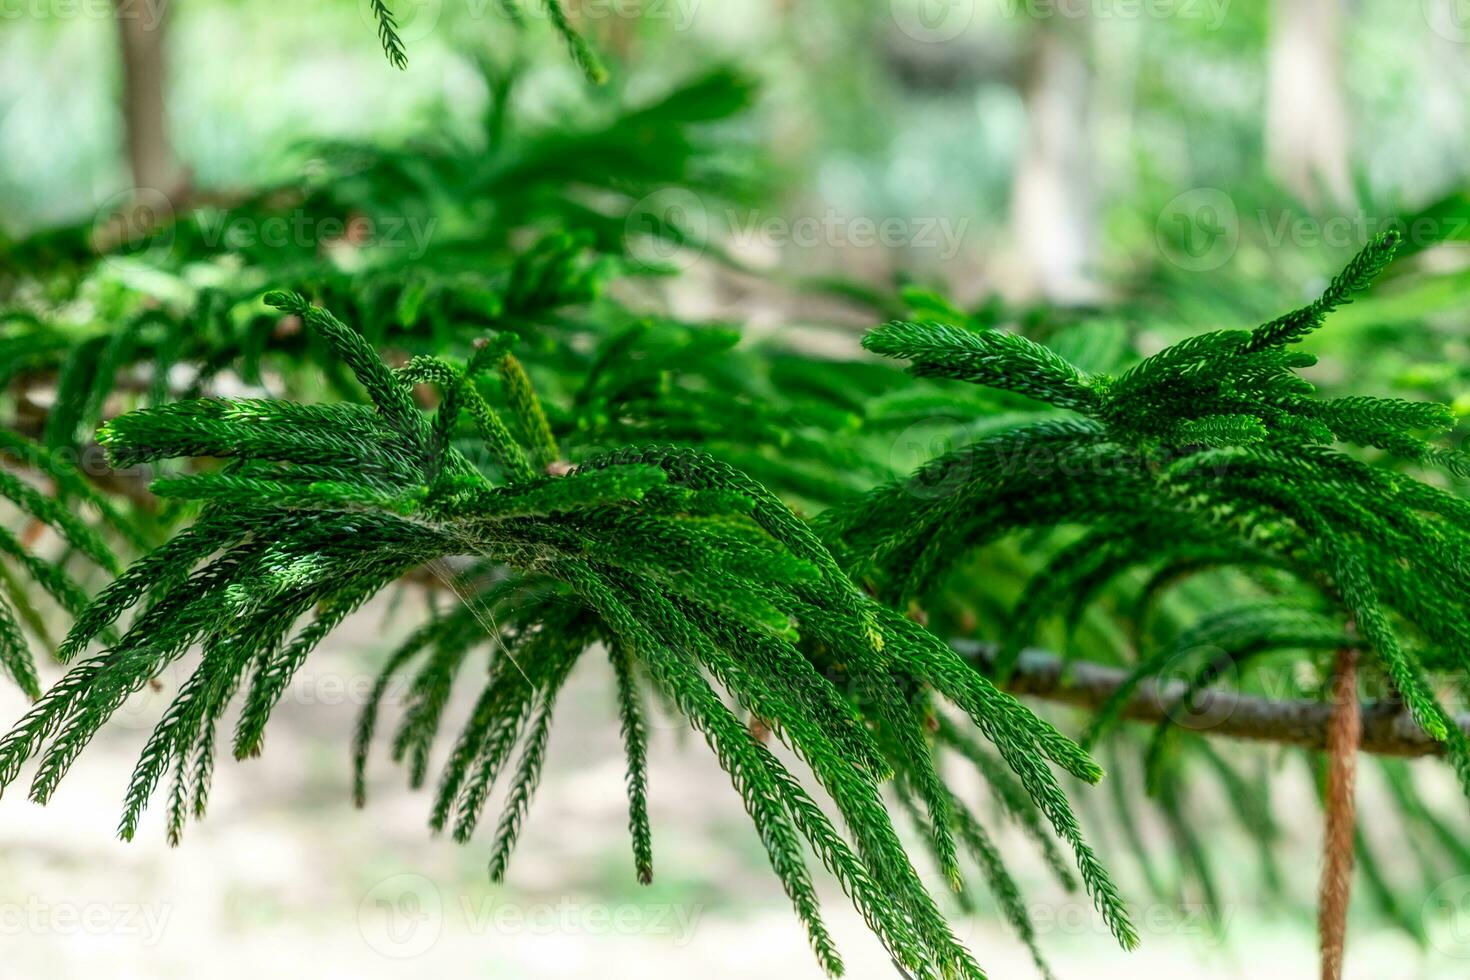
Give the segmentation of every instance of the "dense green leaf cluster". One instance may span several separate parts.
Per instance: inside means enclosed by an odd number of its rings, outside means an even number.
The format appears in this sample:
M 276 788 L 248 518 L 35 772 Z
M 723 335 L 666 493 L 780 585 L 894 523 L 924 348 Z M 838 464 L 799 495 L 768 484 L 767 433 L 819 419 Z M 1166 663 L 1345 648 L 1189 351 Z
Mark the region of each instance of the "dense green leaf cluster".
M 671 445 L 596 452 L 569 466 L 553 426 L 504 334 L 486 340 L 461 364 L 425 354 L 391 370 L 358 332 L 293 293 L 272 293 L 269 302 L 318 337 L 361 386 L 369 404 L 202 398 L 135 411 L 110 420 L 98 435 L 116 467 L 134 467 L 179 457 L 223 460 L 216 468 L 163 476 L 152 485 L 159 496 L 203 502 L 197 521 L 119 576 L 78 618 L 59 655 L 72 661 L 131 608 L 137 612 L 114 642 L 75 665 L 0 744 L 0 782 L 11 783 L 28 757 L 41 756 L 30 795 L 46 801 L 90 738 L 134 691 L 197 645 L 201 658 L 143 750 L 127 795 L 121 833 L 130 838 L 153 791 L 172 768 L 168 830 L 177 839 L 187 814 L 205 810 L 218 723 L 238 693 L 243 701 L 232 749 L 242 759 L 260 751 L 266 720 L 309 653 L 336 625 L 375 593 L 417 567 L 437 568 L 466 601 L 423 627 L 389 660 L 357 741 L 359 796 L 382 693 L 394 673 L 412 670 L 411 695 L 391 746 L 420 784 L 454 682 L 473 656 L 489 658 L 481 694 L 440 776 L 430 824 L 467 841 L 516 745 L 522 745 L 491 857 L 492 876 L 503 875 L 540 773 L 556 695 L 581 653 L 600 644 L 613 659 L 629 763 L 630 812 L 638 877 L 652 874 L 643 711 L 636 680 L 643 677 L 705 738 L 738 790 L 822 964 L 836 974 L 842 965 L 821 919 L 803 848 L 811 847 L 898 961 L 918 976 L 982 975 L 922 886 L 881 800 L 880 784 L 891 777 L 916 812 L 946 876 L 959 888 L 958 849 L 969 848 L 1027 939 L 1024 910 L 987 831 L 935 770 L 934 731 L 984 766 L 1007 809 L 1040 837 L 1038 815 L 1075 850 L 1081 878 L 1122 943 L 1136 941 L 1117 893 L 1084 840 L 1050 765 L 1091 782 L 1102 773 L 1082 751 L 968 667 L 948 645 L 853 587 L 809 527 L 757 481 L 702 452 Z M 842 816 L 845 837 L 791 773 L 721 699 L 722 691 L 807 764 Z M 988 749 L 938 711 L 946 701 L 977 727 Z M 427 388 L 438 401 L 431 413 L 418 406 Z
M 0 427 L 0 462 L 41 476 L 52 483 L 56 494 L 47 494 L 9 468 L 0 468 L 0 497 L 29 522 L 26 530 L 14 531 L 0 527 L 0 666 L 31 698 L 40 698 L 41 690 L 26 631 L 48 646 L 52 644 L 44 613 L 33 604 L 29 588 L 39 589 L 67 613 L 77 615 L 88 605 L 87 592 L 66 568 L 65 555 L 60 561 L 43 556 L 31 545 L 34 532 L 44 530 L 56 534 L 69 553 L 74 551 L 107 572 L 116 574 L 121 567 L 99 530 L 78 516 L 76 505 L 85 505 L 94 510 L 109 530 L 136 546 L 142 543 L 130 523 L 120 514 L 116 506 L 43 446 Z
M 88 288 L 108 328 L 138 309 L 117 300 L 142 297 L 170 308 L 204 284 L 232 292 L 289 286 L 315 290 L 319 281 L 338 285 L 344 313 L 361 314 L 364 332 L 401 308 L 408 319 L 430 319 L 447 292 L 471 305 L 485 290 L 484 278 L 503 275 L 507 261 L 524 250 L 527 240 L 558 232 L 571 233 L 603 257 L 620 259 L 648 274 L 664 271 L 658 259 L 682 244 L 703 249 L 712 223 L 684 206 L 693 201 L 712 213 L 728 202 L 748 202 L 761 182 L 761 157 L 733 121 L 752 108 L 755 91 L 751 78 L 727 67 L 711 68 L 637 99 L 622 91 L 591 90 L 544 105 L 524 94 L 523 69 L 476 61 L 486 94 L 482 108 L 466 118 L 462 105 L 437 107 L 434 115 L 453 120 L 392 140 L 313 140 L 289 151 L 302 177 L 245 191 L 202 191 L 179 200 L 150 201 L 151 224 L 134 218 L 115 237 L 98 234 L 115 216 L 95 215 L 12 242 L 0 237 L 0 298 L 20 305 L 2 315 L 52 321 L 59 303 Z M 64 320 L 3 331 L 18 343 L 15 357 L 46 357 L 50 344 L 74 331 Z M 122 290 L 105 281 L 114 274 L 127 282 Z M 105 286 L 96 288 L 100 262 Z M 634 244 L 644 258 L 631 259 Z
M 0 501 L 30 526 L 0 533 L 0 666 L 34 697 L 42 691 L 24 630 L 74 665 L 0 744 L 0 786 L 39 755 L 30 794 L 43 802 L 112 712 L 172 663 L 194 664 L 138 760 L 119 829 L 129 838 L 165 778 L 169 838 L 206 810 L 220 724 L 239 705 L 231 747 L 237 758 L 260 752 L 268 719 L 312 650 L 374 594 L 404 581 L 432 581 L 455 595 L 386 659 L 355 736 L 354 791 L 361 804 L 379 730 L 413 786 L 428 784 L 457 683 L 478 694 L 433 780 L 430 826 L 469 841 L 497 785 L 508 785 L 488 864 L 502 878 L 541 776 L 559 692 L 584 652 L 609 657 L 624 749 L 634 874 L 653 879 L 648 712 L 662 705 L 699 731 L 733 782 L 823 967 L 842 967 L 820 915 L 808 851 L 833 875 L 902 969 L 922 977 L 979 976 L 906 852 L 884 800 L 893 801 L 965 905 L 964 853 L 1045 973 L 1027 908 L 995 836 L 995 816 L 1023 830 L 1067 889 L 1085 888 L 1124 947 L 1137 941 L 1116 890 L 1083 837 L 1063 787 L 1099 779 L 1093 747 L 1111 763 L 1106 792 L 1073 794 L 1079 808 L 1106 806 L 1156 894 L 1177 898 L 1186 880 L 1213 911 L 1222 905 L 1193 794 L 1213 781 L 1260 854 L 1263 892 L 1282 894 L 1269 769 L 1162 722 L 1148 735 L 1118 725 L 1126 700 L 1149 681 L 1182 679 L 1191 693 L 1222 683 L 1270 696 L 1322 697 L 1325 655 L 1345 645 L 1365 650 L 1377 682 L 1436 738 L 1469 783 L 1470 752 L 1446 712 L 1445 686 L 1465 679 L 1466 503 L 1439 484 L 1470 474 L 1470 459 L 1433 441 L 1455 418 L 1436 403 L 1319 395 L 1301 374 L 1313 361 L 1295 345 L 1373 281 L 1395 253 L 1392 235 L 1372 242 L 1314 302 L 1254 329 L 1206 332 L 1137 360 L 1122 319 L 989 302 L 967 311 L 928 289 L 806 283 L 897 319 L 867 336 L 869 351 L 911 362 L 916 381 L 886 365 L 743 341 L 739 329 L 648 312 L 671 248 L 720 254 L 705 224 L 661 198 L 721 205 L 749 189 L 747 160 L 706 130 L 751 106 L 749 82 L 716 70 L 644 103 L 597 102 L 537 127 L 521 119 L 515 77 L 484 64 L 488 103 L 472 127 L 390 146 L 339 142 L 312 147 L 326 176 L 185 210 L 101 262 L 85 227 L 4 243 L 0 292 L 21 305 L 0 315 L 0 385 L 15 416 L 0 427 Z M 1130 675 L 1074 744 L 1002 692 L 1022 649 L 1059 612 L 1066 655 L 1126 664 Z M 1448 863 L 1470 873 L 1470 856 L 1397 760 L 1381 769 L 1425 881 Z M 381 235 L 266 243 L 229 234 L 286 215 L 315 228 L 350 214 Z M 1380 909 L 1415 934 L 1380 854 L 1360 833 L 1359 866 Z M 1171 882 L 1133 824 L 1147 788 L 1181 869 Z M 548 17 L 590 76 L 599 66 L 554 1 Z M 373 3 L 385 52 L 401 68 L 405 55 L 389 5 Z M 997 659 L 967 662 L 942 639 L 998 640 Z M 75 618 L 70 634 L 53 644 L 39 592 Z M 81 474 L 74 464 L 95 434 L 115 470 Z M 90 604 L 74 559 L 116 576 Z M 966 799 L 949 766 L 972 767 L 990 799 Z M 816 799 L 771 736 L 810 772 L 828 799 Z M 385 237 L 395 220 L 427 233 L 413 244 Z M 396 680 L 409 692 L 400 712 L 386 703 Z M 120 573 L 112 548 L 142 556 Z
M 1392 234 L 1371 242 L 1313 303 L 1254 329 L 1208 332 L 1175 344 L 1116 375 L 1087 374 L 1044 347 L 1015 334 L 933 322 L 892 321 L 864 339 L 869 350 L 912 361 L 915 374 L 999 387 L 1067 411 L 990 435 L 927 463 L 915 475 L 822 515 L 821 526 L 849 567 L 872 580 L 890 605 L 933 599 L 975 550 L 1021 531 L 1084 528 L 1036 571 L 1013 613 L 997 671 L 1002 678 L 1045 615 L 1062 607 L 1071 623 L 1118 578 L 1142 569 L 1149 574 L 1135 607 L 1144 614 L 1157 592 L 1207 568 L 1246 568 L 1275 579 L 1271 601 L 1230 609 L 1142 659 L 1118 703 L 1143 679 L 1177 667 L 1185 652 L 1213 650 L 1193 671 L 1192 685 L 1204 686 L 1268 653 L 1361 644 L 1418 724 L 1444 743 L 1463 779 L 1470 787 L 1470 748 L 1435 694 L 1434 672 L 1464 677 L 1470 637 L 1459 612 L 1470 542 L 1463 499 L 1389 464 L 1368 462 L 1337 447 L 1356 444 L 1408 463 L 1465 475 L 1467 458 L 1425 438 L 1446 431 L 1455 419 L 1443 405 L 1381 398 L 1320 398 L 1298 372 L 1314 359 L 1289 347 L 1370 282 L 1394 254 Z M 1115 716 L 1116 702 L 1093 721 L 1096 732 Z

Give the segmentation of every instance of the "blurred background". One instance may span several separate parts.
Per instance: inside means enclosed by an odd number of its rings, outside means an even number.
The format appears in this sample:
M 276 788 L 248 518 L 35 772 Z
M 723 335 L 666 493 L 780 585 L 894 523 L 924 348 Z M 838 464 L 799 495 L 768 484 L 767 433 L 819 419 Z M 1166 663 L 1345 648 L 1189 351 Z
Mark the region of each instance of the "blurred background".
M 1406 246 L 1386 281 L 1309 342 L 1325 389 L 1440 397 L 1469 412 L 1470 8 L 1458 0 L 719 0 L 582 0 L 569 6 L 612 70 L 606 86 L 589 88 L 538 14 L 518 30 L 493 0 L 392 2 L 410 58 L 406 72 L 385 65 L 368 0 L 284 6 L 248 0 L 0 0 L 0 284 L 25 300 L 75 264 L 78 240 L 94 248 L 123 201 L 144 200 L 169 214 L 202 209 L 191 248 L 248 251 L 303 232 L 269 225 L 238 206 L 266 188 L 329 196 L 337 230 L 306 231 L 305 249 L 349 265 L 355 216 L 371 216 L 373 236 L 408 261 L 444 240 L 516 232 L 530 221 L 520 191 L 573 180 L 635 201 L 596 233 L 627 237 L 647 219 L 688 233 L 658 299 L 688 317 L 738 319 L 756 334 L 847 353 L 904 289 L 932 289 L 999 318 L 1047 325 L 1061 312 L 1117 322 L 1092 341 L 1146 354 L 1189 332 L 1257 323 L 1312 296 L 1375 233 L 1398 227 Z M 366 810 L 351 809 L 347 758 L 355 714 L 385 653 L 411 624 L 382 605 L 366 609 L 303 670 L 274 722 L 264 758 L 221 768 L 211 817 L 170 854 L 159 832 L 118 844 L 110 828 L 133 758 L 173 687 L 141 694 L 43 811 L 14 793 L 0 802 L 0 922 L 7 976 L 289 976 L 678 977 L 817 976 L 817 969 L 735 795 L 711 759 L 668 723 L 657 734 L 652 769 L 658 884 L 639 890 L 627 855 L 621 758 L 607 676 L 579 670 L 552 740 L 551 765 L 509 886 L 491 887 L 479 851 L 427 836 L 424 801 L 384 762 Z M 1311 908 L 1319 825 L 1308 782 L 1284 771 L 1276 801 L 1298 905 L 1261 901 L 1251 843 L 1212 832 L 1207 801 L 1193 826 L 1214 854 L 1216 894 L 1134 906 L 1144 948 L 1124 957 L 1083 902 L 1058 890 L 1025 847 L 1008 856 L 1060 977 L 1308 975 L 1317 960 Z M 1453 882 L 1420 905 L 1359 900 L 1347 973 L 1376 980 L 1465 976 L 1470 937 L 1439 928 L 1438 909 L 1470 895 Z M 206 274 L 129 254 L 77 274 L 63 298 L 79 322 L 104 315 L 110 288 L 168 289 Z M 1036 975 L 984 897 L 956 925 L 995 977 Z M 829 914 L 855 977 L 896 975 L 829 881 Z M 1083 807 L 1102 852 L 1169 836 L 1168 825 L 1127 827 Z M 1456 838 L 1465 834 L 1464 803 L 1438 771 L 1414 773 Z M 650 104 L 699 129 L 700 140 L 644 138 Z M 1367 777 L 1364 824 L 1392 818 L 1393 794 Z M 488 162 L 509 131 L 518 142 L 516 165 Z M 636 188 L 611 180 L 631 161 L 652 176 Z M 23 699 L 3 687 L 0 717 L 18 717 Z

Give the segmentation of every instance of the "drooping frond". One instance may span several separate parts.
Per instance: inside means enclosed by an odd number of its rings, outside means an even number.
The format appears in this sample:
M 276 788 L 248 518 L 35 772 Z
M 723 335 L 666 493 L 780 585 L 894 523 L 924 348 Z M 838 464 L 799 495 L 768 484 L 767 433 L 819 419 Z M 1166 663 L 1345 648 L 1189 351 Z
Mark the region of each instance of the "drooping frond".
M 1115 375 L 1087 375 L 1041 346 L 995 330 L 943 323 L 894 322 L 864 340 L 870 350 L 910 359 L 919 375 L 962 380 L 1015 392 L 1067 412 L 1003 430 L 927 463 L 916 474 L 822 515 L 820 526 L 849 567 L 868 577 L 894 605 L 934 596 L 956 568 L 983 547 L 1027 529 L 1080 529 L 1054 550 L 1025 591 L 995 669 L 1003 680 L 1014 667 L 1017 652 L 1049 613 L 1066 607 L 1073 628 L 1090 600 L 1134 571 L 1152 571 L 1139 609 L 1158 588 L 1201 568 L 1236 568 L 1280 575 L 1309 611 L 1268 600 L 1265 608 L 1225 611 L 1142 659 L 1133 677 L 1094 721 L 1094 732 L 1106 727 L 1139 680 L 1157 675 L 1195 647 L 1213 650 L 1189 666 L 1190 690 L 1219 682 L 1223 671 L 1246 671 L 1263 652 L 1328 650 L 1356 636 L 1419 727 L 1441 741 L 1470 791 L 1470 750 L 1435 692 L 1434 673 L 1463 676 L 1470 635 L 1459 612 L 1470 551 L 1469 511 L 1460 497 L 1413 475 L 1402 464 L 1464 474 L 1467 458 L 1430 440 L 1454 424 L 1446 406 L 1380 398 L 1320 398 L 1298 372 L 1314 359 L 1290 347 L 1373 279 L 1391 258 L 1397 240 L 1391 232 L 1373 241 L 1314 303 L 1253 330 L 1223 330 L 1188 338 Z M 1350 447 L 1376 452 L 1383 460 L 1371 462 Z M 1157 760 L 1165 743 L 1161 733 L 1150 756 Z
M 461 362 L 424 355 L 392 370 L 357 331 L 294 293 L 273 293 L 268 302 L 301 323 L 346 371 L 362 402 L 304 403 L 264 399 L 190 399 L 127 413 L 108 422 L 98 436 L 116 466 L 161 465 L 176 457 L 201 460 L 190 472 L 161 475 L 154 492 L 201 507 L 194 524 L 120 574 L 78 617 L 60 652 L 72 661 L 132 609 L 117 638 L 78 662 L 0 743 L 0 785 L 15 781 L 25 760 L 40 755 L 30 794 L 44 803 L 93 735 L 133 691 L 196 648 L 200 659 L 144 747 L 128 789 L 120 833 L 129 839 L 161 779 L 174 772 L 167 817 L 170 839 L 206 807 L 218 724 L 233 700 L 241 703 L 232 746 L 237 759 L 259 754 L 269 716 L 313 648 L 372 595 L 416 568 L 441 575 L 463 604 L 422 626 L 389 661 L 358 726 L 355 786 L 360 801 L 383 694 L 394 675 L 409 673 L 409 696 L 390 747 L 415 785 L 427 780 L 430 752 L 458 678 L 479 677 L 480 694 L 439 777 L 430 823 L 468 841 L 502 776 L 510 785 L 492 849 L 491 874 L 504 875 L 540 780 L 559 691 L 583 652 L 600 643 L 614 659 L 637 875 L 652 877 L 645 739 L 638 688 L 642 676 L 704 737 L 750 811 L 771 862 L 827 971 L 842 970 L 803 853 L 812 848 L 898 962 L 918 976 L 982 976 L 915 872 L 883 803 L 881 782 L 893 774 L 923 806 L 931 844 L 957 885 L 960 847 L 970 850 L 1013 912 L 1014 889 L 984 831 L 936 772 L 930 717 L 944 702 L 958 710 L 991 746 L 1007 806 L 1035 831 L 1043 820 L 1074 850 L 1081 880 L 1122 944 L 1137 942 L 1121 899 L 1085 840 L 1051 765 L 1090 782 L 1102 773 L 1084 752 L 978 674 L 945 643 L 857 589 L 811 529 L 762 484 L 702 451 L 678 445 L 636 446 L 578 454 L 559 438 L 596 429 L 542 402 L 506 338 L 489 339 Z M 805 763 L 843 820 L 840 828 L 726 704 L 723 695 L 760 721 Z M 596 402 L 634 419 L 626 402 Z
M 585 39 L 571 23 L 567 13 L 560 0 L 542 0 L 549 20 L 553 28 L 562 38 L 574 63 L 581 70 L 588 81 L 594 84 L 601 84 L 607 80 L 607 71 L 600 59 Z
M 34 607 L 27 590 L 37 588 L 69 616 L 82 612 L 88 604 L 87 591 L 67 567 L 67 554 L 54 558 L 45 556 L 37 546 L 45 535 L 54 536 L 65 548 L 110 573 L 120 572 L 118 560 L 101 533 L 102 529 L 138 546 L 143 540 L 111 501 L 91 487 L 72 466 L 47 448 L 0 427 L 0 500 L 23 519 L 9 528 L 0 527 L 0 643 L 0 668 L 33 699 L 42 695 L 27 632 L 49 646 L 51 642 L 43 614 Z M 87 506 L 101 518 L 97 526 L 88 523 L 73 509 L 76 503 Z M 50 483 L 56 494 L 47 494 L 33 480 Z
M 401 71 L 407 68 L 407 57 L 403 43 L 397 31 L 397 22 L 385 0 L 370 0 L 371 9 L 376 21 L 378 36 L 385 55 L 390 63 Z
M 590 83 L 601 85 L 607 78 L 607 71 L 593 48 L 573 25 L 567 12 L 559 0 L 541 0 L 547 19 L 556 33 L 563 41 L 573 62 Z M 408 62 L 405 46 L 399 33 L 397 20 L 386 0 L 370 0 L 370 8 L 375 21 L 379 40 L 386 58 L 396 69 L 405 70 Z M 499 0 L 499 10 L 514 27 L 524 27 L 525 17 L 518 0 Z

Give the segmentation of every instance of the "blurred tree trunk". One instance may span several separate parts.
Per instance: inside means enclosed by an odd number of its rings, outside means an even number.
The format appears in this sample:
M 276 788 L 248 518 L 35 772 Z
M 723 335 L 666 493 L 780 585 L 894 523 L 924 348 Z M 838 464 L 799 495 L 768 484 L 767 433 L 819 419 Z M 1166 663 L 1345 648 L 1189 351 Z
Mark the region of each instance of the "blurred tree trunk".
M 168 131 L 164 96 L 165 72 L 164 48 L 169 4 L 142 4 L 128 0 L 114 0 L 122 60 L 122 105 L 125 127 L 126 148 L 134 189 L 151 189 L 171 198 L 184 190 L 185 177 L 174 154 Z
M 1092 71 L 1087 53 L 1088 22 L 1081 18 L 1044 18 L 1032 30 L 1023 86 L 1029 131 L 1012 186 L 1011 224 L 1022 262 L 1025 292 L 1051 300 L 1071 303 L 1095 300 L 1100 290 L 1092 274 L 1095 246 L 1091 104 Z
M 1331 204 L 1347 205 L 1353 198 L 1349 166 L 1348 126 L 1342 75 L 1342 0 L 1275 0 L 1269 45 L 1266 126 L 1267 165 L 1272 176 L 1314 208 L 1325 192 Z

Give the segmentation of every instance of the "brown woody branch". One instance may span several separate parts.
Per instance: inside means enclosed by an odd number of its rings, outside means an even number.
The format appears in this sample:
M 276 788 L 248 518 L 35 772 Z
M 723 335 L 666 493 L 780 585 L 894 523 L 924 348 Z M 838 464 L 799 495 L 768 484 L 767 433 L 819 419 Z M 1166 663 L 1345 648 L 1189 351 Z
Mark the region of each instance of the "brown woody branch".
M 1352 646 L 1345 646 L 1336 652 L 1331 682 L 1332 714 L 1327 733 L 1327 774 L 1324 796 L 1325 825 L 1323 839 L 1323 860 L 1319 886 L 1318 919 L 1321 980 L 1341 980 L 1342 976 L 1355 851 L 1354 845 L 1356 829 L 1355 787 L 1357 760 L 1356 746 L 1361 742 L 1361 721 L 1357 682 L 1359 650 Z
M 1326 748 L 1332 705 L 1326 701 L 1277 700 L 1215 688 L 1197 692 L 1191 705 L 1181 703 L 1185 685 L 1179 680 L 1162 685 L 1149 680 L 1140 685 L 1121 712 L 1124 718 L 1153 723 L 1167 718 L 1199 734 L 1292 745 L 1319 750 Z M 1011 694 L 1087 708 L 1098 708 L 1123 685 L 1129 671 L 1082 661 L 1066 662 L 1057 655 L 1030 649 L 1022 654 L 1005 688 Z M 1402 757 L 1423 757 L 1443 754 L 1443 746 L 1417 725 L 1400 704 L 1378 701 L 1361 703 L 1361 733 L 1358 750 L 1371 754 Z M 994 647 L 956 642 L 955 647 L 987 675 L 995 655 Z M 1470 715 L 1458 715 L 1453 719 L 1462 732 L 1470 736 Z

